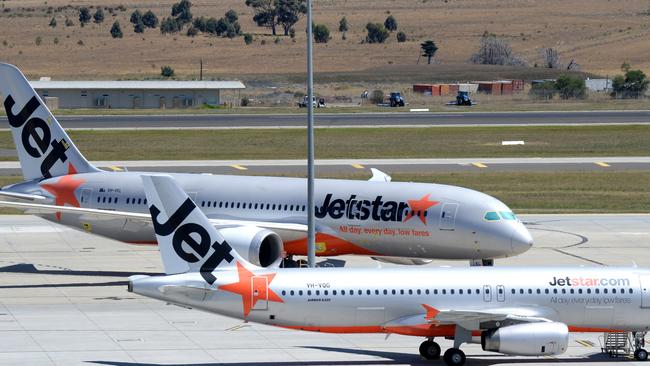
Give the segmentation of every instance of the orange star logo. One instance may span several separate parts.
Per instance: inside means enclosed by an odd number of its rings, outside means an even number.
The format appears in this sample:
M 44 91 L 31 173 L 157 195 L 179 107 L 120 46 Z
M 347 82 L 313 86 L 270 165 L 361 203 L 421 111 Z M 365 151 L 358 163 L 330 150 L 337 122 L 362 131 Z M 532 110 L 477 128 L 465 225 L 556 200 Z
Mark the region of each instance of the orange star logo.
M 218 289 L 238 294 L 242 296 L 243 311 L 244 317 L 248 316 L 251 310 L 256 304 L 258 300 L 267 301 L 265 300 L 283 303 L 283 301 L 276 293 L 271 290 L 268 286 L 272 281 L 276 274 L 274 273 L 256 276 L 237 261 L 237 266 L 239 281 L 234 283 L 219 286 Z
M 50 184 L 41 184 L 41 187 L 55 196 L 55 205 L 60 206 L 64 206 L 67 204 L 76 207 L 80 207 L 80 204 L 75 195 L 76 189 L 87 181 L 80 179 L 75 179 L 73 175 L 77 173 L 73 165 L 69 163 L 68 171 L 68 175 L 62 176 L 56 183 Z M 56 217 L 60 222 L 61 216 L 61 212 L 56 212 Z
M 407 221 L 417 214 L 420 219 L 422 223 L 426 225 L 426 220 L 425 211 L 429 208 L 438 204 L 438 201 L 429 201 L 430 193 L 417 200 L 408 200 L 408 204 L 410 209 L 409 212 L 404 220 L 405 223 Z

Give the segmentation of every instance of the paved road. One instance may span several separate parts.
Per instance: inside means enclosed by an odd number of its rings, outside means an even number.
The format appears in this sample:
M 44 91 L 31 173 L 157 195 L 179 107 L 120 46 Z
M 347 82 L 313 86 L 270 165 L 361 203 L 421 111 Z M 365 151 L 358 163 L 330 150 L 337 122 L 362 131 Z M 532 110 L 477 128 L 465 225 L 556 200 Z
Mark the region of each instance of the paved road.
M 370 126 L 437 126 L 490 125 L 550 125 L 573 124 L 650 124 L 650 111 L 592 111 L 590 112 L 513 112 L 487 113 L 483 112 L 461 113 L 423 113 L 419 112 L 393 113 L 361 113 L 317 114 L 315 122 L 317 127 Z M 253 114 L 227 114 L 213 115 L 178 115 L 94 116 L 63 116 L 57 117 L 64 127 L 77 129 L 82 128 L 176 128 L 180 127 L 191 128 L 259 128 L 298 127 L 305 126 L 306 116 L 302 114 L 277 114 L 273 115 Z M 0 127 L 7 127 L 6 117 L 0 117 Z
M 355 365 L 360 366 L 401 365 L 444 365 L 440 362 L 421 361 L 417 351 L 421 338 L 392 335 L 387 340 L 383 334 L 330 334 L 299 332 L 264 326 L 170 305 L 126 292 L 125 280 L 131 274 L 153 274 L 162 272 L 160 256 L 156 247 L 130 245 L 101 238 L 25 215 L 0 217 L 0 365 L 106 365 L 123 366 L 172 364 L 205 366 L 214 365 L 250 366 L 262 364 L 289 366 Z M 535 247 L 520 256 L 496 261 L 496 266 L 569 265 L 649 265 L 650 215 L 519 215 L 527 224 L 535 240 Z M 579 362 L 602 365 L 612 360 L 600 353 L 598 338 L 602 333 L 576 333 L 571 335 L 567 353 L 553 358 L 511 357 L 485 352 L 477 344 L 463 345 L 470 366 L 549 364 L 575 365 Z M 342 257 L 348 267 L 376 267 L 377 263 L 365 257 Z M 430 266 L 467 266 L 465 262 L 434 261 Z M 445 349 L 452 346 L 451 341 L 440 338 L 439 342 Z
M 322 175 L 331 174 L 343 175 L 364 172 L 370 177 L 370 168 L 377 168 L 389 174 L 460 171 L 517 171 L 521 172 L 532 171 L 573 171 L 650 170 L 650 157 L 588 157 L 586 158 L 478 158 L 444 159 L 345 159 L 316 160 L 317 172 Z M 94 161 L 95 165 L 102 168 L 117 168 L 135 171 L 231 174 L 264 175 L 306 175 L 306 162 L 302 160 L 181 160 L 178 161 Z M 0 162 L 0 175 L 21 175 L 19 163 L 15 162 Z

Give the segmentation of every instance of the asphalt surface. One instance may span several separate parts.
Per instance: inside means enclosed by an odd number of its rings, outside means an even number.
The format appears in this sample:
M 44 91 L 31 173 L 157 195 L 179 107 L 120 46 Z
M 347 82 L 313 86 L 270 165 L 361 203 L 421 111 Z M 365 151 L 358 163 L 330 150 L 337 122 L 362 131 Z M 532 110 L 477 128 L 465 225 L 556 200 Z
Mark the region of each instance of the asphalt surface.
M 363 172 L 371 177 L 370 168 L 376 168 L 388 174 L 467 171 L 599 171 L 646 170 L 650 169 L 650 157 L 595 157 L 591 158 L 481 158 L 447 159 L 347 159 L 316 160 L 317 173 L 321 175 L 346 175 Z M 96 161 L 92 163 L 98 167 L 109 170 L 119 170 L 161 172 L 262 175 L 306 175 L 306 162 L 301 160 L 182 160 L 180 161 Z M 18 161 L 0 163 L 0 175 L 21 175 L 21 170 Z
M 156 246 L 133 246 L 73 230 L 27 215 L 0 217 L 0 365 L 105 365 L 124 366 L 147 365 L 221 365 L 250 366 L 263 364 L 287 366 L 357 365 L 362 366 L 395 365 L 444 365 L 442 361 L 423 361 L 418 354 L 419 337 L 376 334 L 331 334 L 302 332 L 270 327 L 170 305 L 126 292 L 126 278 L 132 274 L 155 274 L 163 272 L 160 257 Z M 529 228 L 535 240 L 535 247 L 520 256 L 496 261 L 496 265 L 526 266 L 543 265 L 600 266 L 604 265 L 631 266 L 635 263 L 643 267 L 649 266 L 650 232 L 650 215 L 519 215 Z M 620 363 L 639 366 L 645 363 L 610 358 L 600 352 L 599 339 L 603 333 L 572 333 L 566 354 L 553 357 L 515 357 L 485 352 L 476 344 L 462 345 L 470 366 L 562 364 L 566 365 Z M 376 267 L 377 263 L 365 257 L 336 257 L 346 261 L 346 267 Z M 468 266 L 465 262 L 435 261 L 429 266 Z M 452 340 L 436 339 L 444 350 L 452 346 Z
M 337 127 L 400 126 L 404 127 L 415 126 L 528 125 L 555 125 L 622 124 L 650 124 L 650 111 L 585 111 L 583 112 L 501 112 L 497 113 L 477 112 L 433 113 L 421 112 L 387 113 L 316 113 L 315 118 L 315 127 Z M 117 116 L 108 115 L 78 116 L 57 116 L 57 118 L 66 129 L 137 128 L 265 128 L 290 127 L 306 127 L 306 114 L 274 114 L 270 115 L 258 114 L 193 114 L 191 115 L 139 115 Z M 6 117 L 0 117 L 0 126 L 7 127 Z

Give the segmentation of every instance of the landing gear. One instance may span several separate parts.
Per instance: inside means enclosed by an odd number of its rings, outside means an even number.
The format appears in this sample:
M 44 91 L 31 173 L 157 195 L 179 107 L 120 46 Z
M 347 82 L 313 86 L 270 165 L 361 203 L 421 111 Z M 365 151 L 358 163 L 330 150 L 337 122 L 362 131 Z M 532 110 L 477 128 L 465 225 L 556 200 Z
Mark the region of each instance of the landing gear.
M 641 348 L 639 349 L 637 349 L 634 353 L 634 358 L 639 361 L 646 361 L 648 357 L 648 353 L 645 349 Z
M 466 357 L 463 351 L 457 348 L 449 348 L 444 354 L 443 359 L 448 366 L 463 366 L 466 360 Z
M 420 355 L 425 359 L 429 360 L 440 359 L 441 349 L 439 345 L 431 339 L 429 339 L 421 343 L 419 349 Z

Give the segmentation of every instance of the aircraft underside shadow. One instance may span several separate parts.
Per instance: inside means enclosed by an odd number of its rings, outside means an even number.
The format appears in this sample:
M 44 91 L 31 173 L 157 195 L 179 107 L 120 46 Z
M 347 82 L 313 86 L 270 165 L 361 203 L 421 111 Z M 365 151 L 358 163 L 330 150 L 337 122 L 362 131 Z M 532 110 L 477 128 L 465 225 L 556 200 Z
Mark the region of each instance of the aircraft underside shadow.
M 27 274 L 50 275 L 76 276 L 93 277 L 128 277 L 139 272 L 115 271 L 82 271 L 66 269 L 38 269 L 34 264 L 24 263 L 19 263 L 0 268 L 0 273 L 14 273 Z M 121 286 L 126 286 L 129 281 L 109 281 L 107 282 L 88 282 L 66 283 L 28 284 L 30 285 L 0 285 L 0 289 L 48 288 L 67 287 L 98 287 Z M 158 275 L 161 273 L 150 272 L 149 275 Z

